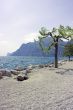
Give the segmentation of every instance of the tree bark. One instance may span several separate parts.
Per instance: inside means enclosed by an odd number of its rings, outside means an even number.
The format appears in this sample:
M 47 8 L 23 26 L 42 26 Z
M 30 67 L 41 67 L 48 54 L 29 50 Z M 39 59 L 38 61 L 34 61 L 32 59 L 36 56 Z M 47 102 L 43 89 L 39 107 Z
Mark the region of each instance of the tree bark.
M 70 55 L 69 57 L 69 62 L 70 60 Z
M 56 38 L 55 43 L 56 41 L 55 48 L 55 68 L 58 68 L 58 38 Z

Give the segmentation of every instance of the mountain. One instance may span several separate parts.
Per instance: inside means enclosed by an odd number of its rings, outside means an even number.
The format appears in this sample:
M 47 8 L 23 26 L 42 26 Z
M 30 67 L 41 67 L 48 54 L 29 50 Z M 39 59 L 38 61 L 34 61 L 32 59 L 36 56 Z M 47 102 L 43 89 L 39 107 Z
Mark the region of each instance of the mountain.
M 54 48 L 51 49 L 49 53 L 49 54 L 44 53 L 41 49 L 39 45 L 39 41 L 34 41 L 36 42 L 30 42 L 26 44 L 22 44 L 19 49 L 18 49 L 14 52 L 13 53 L 9 53 L 9 56 L 54 56 Z M 64 47 L 60 45 L 64 45 L 67 43 L 63 41 L 64 42 L 60 41 L 58 42 L 60 42 L 59 45 L 60 43 L 59 48 L 59 54 L 58 52 L 59 56 L 62 56 L 63 55 L 63 51 Z M 46 39 L 45 38 L 44 43 L 46 47 L 51 44 L 52 40 L 50 37 Z

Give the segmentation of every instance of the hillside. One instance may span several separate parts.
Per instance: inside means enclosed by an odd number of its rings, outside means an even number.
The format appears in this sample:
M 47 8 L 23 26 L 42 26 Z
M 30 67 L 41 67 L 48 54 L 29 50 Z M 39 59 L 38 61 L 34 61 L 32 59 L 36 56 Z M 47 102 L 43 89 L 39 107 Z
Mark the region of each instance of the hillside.
M 50 54 L 46 54 L 43 52 L 42 51 L 39 45 L 39 42 L 37 41 L 33 42 L 30 42 L 26 44 L 22 44 L 19 49 L 18 49 L 12 53 L 9 53 L 10 56 L 53 56 L 54 54 L 54 48 L 52 48 L 50 52 L 48 53 Z M 59 54 L 58 52 L 59 56 L 62 56 L 63 54 L 63 49 L 65 48 L 62 46 L 66 44 L 66 42 L 59 41 L 59 45 L 60 43 L 59 48 Z M 52 39 L 51 38 L 45 39 L 44 43 L 46 45 L 44 46 L 50 45 L 50 44 L 52 41 Z

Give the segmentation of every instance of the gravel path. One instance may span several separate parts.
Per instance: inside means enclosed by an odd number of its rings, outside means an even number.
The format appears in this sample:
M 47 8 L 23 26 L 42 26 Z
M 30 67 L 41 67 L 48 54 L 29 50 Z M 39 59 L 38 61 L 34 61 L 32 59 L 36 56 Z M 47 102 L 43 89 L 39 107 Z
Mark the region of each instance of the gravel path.
M 9 78 L 5 77 L 4 79 L 0 80 L 0 110 L 73 110 L 73 63 L 72 61 L 70 62 L 64 62 L 58 69 L 50 68 L 46 67 L 41 69 L 37 69 L 33 70 L 31 74 L 30 73 L 30 78 L 28 80 L 21 82 L 19 82 L 12 78 Z

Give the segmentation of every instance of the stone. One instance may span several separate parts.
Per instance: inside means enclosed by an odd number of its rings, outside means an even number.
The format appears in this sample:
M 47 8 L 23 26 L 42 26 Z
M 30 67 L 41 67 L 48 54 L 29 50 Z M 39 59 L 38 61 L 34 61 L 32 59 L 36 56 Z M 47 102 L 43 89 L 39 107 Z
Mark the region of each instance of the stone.
M 19 66 L 14 69 L 17 71 L 23 71 L 25 69 Z
M 34 68 L 33 65 L 29 65 L 27 68 L 27 69 L 32 70 Z
M 48 64 L 45 64 L 45 67 L 48 67 Z
M 21 73 L 25 75 L 27 75 L 27 71 L 25 70 L 24 69 Z
M 12 76 L 11 72 L 8 70 L 6 70 L 6 72 L 5 76 L 10 77 Z
M 0 79 L 2 79 L 3 78 L 2 73 L 1 71 L 0 73 Z
M 50 64 L 49 67 L 54 67 L 54 65 L 52 64 Z
M 27 68 L 28 67 L 24 67 L 23 70 L 26 70 Z
M 29 73 L 31 73 L 31 70 L 30 69 L 26 69 L 26 74 Z
M 17 76 L 17 80 L 19 81 L 23 81 L 24 79 L 24 77 L 22 76 Z
M 11 74 L 16 75 L 20 74 L 21 73 L 15 70 L 11 70 Z
M 17 76 L 17 80 L 19 81 L 23 81 L 28 79 L 28 76 L 26 74 L 25 76 L 19 75 L 21 76 Z
M 27 80 L 28 78 L 28 76 L 26 74 L 24 77 L 24 80 Z
M 6 76 L 11 77 L 11 72 L 10 71 L 5 69 L 1 69 L 0 71 L 2 74 L 2 76 Z
M 0 73 L 1 72 L 3 76 L 6 75 L 6 70 L 4 69 L 0 69 Z
M 39 65 L 39 68 L 44 68 L 44 65 Z

